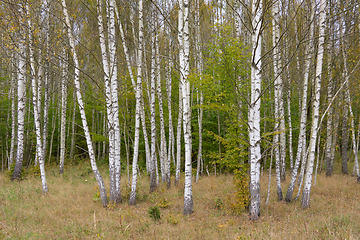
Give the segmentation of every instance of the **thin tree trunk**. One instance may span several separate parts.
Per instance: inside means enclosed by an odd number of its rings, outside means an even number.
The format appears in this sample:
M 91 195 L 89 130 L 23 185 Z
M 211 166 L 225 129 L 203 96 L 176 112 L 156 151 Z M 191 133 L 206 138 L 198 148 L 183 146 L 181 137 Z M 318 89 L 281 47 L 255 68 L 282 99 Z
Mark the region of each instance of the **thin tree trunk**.
M 306 172 L 304 182 L 304 188 L 302 194 L 301 204 L 302 208 L 310 208 L 310 195 L 311 191 L 313 170 L 315 157 L 316 144 L 316 140 L 318 135 L 318 131 L 320 104 L 320 96 L 321 84 L 322 68 L 324 49 L 325 32 L 326 24 L 326 4 L 327 4 L 325 0 L 321 0 L 320 4 L 319 17 L 319 26 L 320 24 L 317 60 L 315 74 L 315 96 L 313 102 L 312 124 L 311 127 L 311 134 L 309 146 L 309 156 L 307 162 Z
M 179 20 L 179 25 L 180 53 L 180 68 L 182 91 L 183 117 L 184 143 L 185 141 L 185 177 L 184 200 L 184 204 L 183 211 L 184 215 L 190 215 L 193 211 L 192 181 L 192 175 L 191 154 L 192 150 L 191 127 L 190 88 L 190 83 L 188 79 L 190 58 L 189 53 L 190 42 L 189 21 L 189 1 L 187 0 L 180 1 Z
M 352 108 L 351 99 L 348 81 L 349 76 L 348 72 L 347 57 L 347 53 L 345 49 L 345 43 L 343 43 L 342 46 L 342 51 L 344 63 L 344 76 L 346 80 L 345 91 L 346 104 L 348 108 L 350 115 L 350 122 L 352 142 L 354 158 L 354 166 L 357 177 L 357 181 L 360 182 L 359 164 L 358 161 L 358 150 L 356 140 L 355 131 L 354 114 Z M 348 174 L 347 164 L 347 160 L 345 163 L 343 158 L 342 171 L 344 174 Z M 343 123 L 344 125 L 344 121 L 343 119 Z M 343 41 L 345 41 L 344 38 Z
M 150 193 L 154 191 L 156 188 L 157 181 L 156 180 L 156 166 L 157 162 L 156 153 L 156 125 L 155 112 L 156 82 L 156 74 L 155 47 L 155 37 L 153 34 L 152 39 L 152 44 L 151 65 L 151 70 L 150 91 L 150 111 L 151 133 L 151 152 L 150 173 Z
M 349 106 L 347 106 L 348 102 L 347 101 L 347 89 L 344 89 L 344 95 L 343 93 L 344 99 L 342 119 L 342 128 L 341 147 L 342 169 L 342 173 L 344 174 L 348 174 L 348 165 L 347 167 L 348 161 L 348 142 L 349 138 L 348 133 L 348 122 Z M 346 84 L 345 88 L 349 87 Z
M 132 182 L 130 198 L 129 203 L 131 205 L 136 205 L 136 195 L 137 181 L 138 159 L 139 141 L 140 119 L 141 96 L 142 74 L 142 64 L 143 44 L 144 32 L 143 34 L 144 29 L 143 22 L 143 1 L 139 0 L 139 36 L 138 45 L 137 74 L 136 95 L 135 123 L 135 127 L 134 150 L 133 156 L 132 175 Z
M 178 117 L 177 130 L 177 134 L 176 141 L 177 145 L 176 164 L 176 170 L 175 181 L 175 185 L 179 185 L 178 184 L 180 180 L 180 176 L 181 158 L 181 138 L 182 124 L 181 126 L 182 120 L 183 111 L 182 98 L 182 87 L 180 82 L 179 87 L 179 104 L 178 113 L 179 111 Z
M 13 173 L 12 180 L 16 179 L 20 177 L 22 167 L 24 151 L 24 131 L 25 109 L 26 91 L 25 87 L 26 75 L 26 49 L 25 42 L 26 42 L 24 30 L 20 27 L 19 34 L 18 46 L 19 50 L 18 81 L 18 88 L 17 92 L 18 102 L 17 110 L 18 114 L 17 125 L 18 125 L 17 134 L 17 150 L 15 167 Z M 20 6 L 19 10 L 20 16 L 20 22 L 24 22 L 24 14 L 22 9 Z
M 36 151 L 40 168 L 41 179 L 43 192 L 45 195 L 48 191 L 48 188 L 46 178 L 44 158 L 42 146 L 43 143 L 41 137 L 40 116 L 40 112 L 38 108 L 39 106 L 38 102 L 41 99 L 38 99 L 37 88 L 36 84 L 37 80 L 35 78 L 35 74 L 34 49 L 34 39 L 32 28 L 32 24 L 30 19 L 30 15 L 28 3 L 26 3 L 26 14 L 28 17 L 27 22 L 28 26 L 29 42 L 29 56 L 31 71 L 30 70 L 31 83 L 33 95 L 34 118 L 36 133 Z
M 12 72 L 11 87 L 11 140 L 9 153 L 8 166 L 8 170 L 10 170 L 10 168 L 13 163 L 14 159 L 15 141 L 16 137 L 15 133 L 16 123 L 16 110 L 15 106 L 16 102 L 15 100 L 16 96 L 16 73 L 14 72 Z M 15 66 L 15 69 L 17 69 L 17 66 Z M 14 64 L 17 65 L 16 63 Z M 16 62 L 16 58 L 15 61 Z
M 271 150 L 270 162 L 269 171 L 268 185 L 267 196 L 265 205 L 268 205 L 269 200 L 270 196 L 271 179 L 271 172 L 273 160 L 273 147 Z
M 261 0 L 252 1 L 252 31 L 253 29 L 251 41 L 252 51 L 251 76 L 251 99 L 249 109 L 249 139 L 250 161 L 250 196 L 251 194 L 250 203 L 250 219 L 257 220 L 260 216 L 260 163 L 261 155 L 260 140 L 261 142 L 260 133 L 260 103 L 261 81 L 261 57 L 262 53 L 261 50 L 262 36 L 260 31 L 262 26 L 262 18 L 263 4 Z
M 84 131 L 86 140 L 91 164 L 93 172 L 99 186 L 100 196 L 103 207 L 107 206 L 108 202 L 106 194 L 105 186 L 101 175 L 97 167 L 91 138 L 85 112 L 84 105 L 80 89 L 80 85 L 79 74 L 80 72 L 78 59 L 77 54 L 75 47 L 75 43 L 74 39 L 67 9 L 65 0 L 61 0 L 63 12 L 69 40 L 70 44 L 70 49 L 73 57 L 75 68 L 74 78 L 75 88 L 78 103 L 82 121 Z
M 289 186 L 286 194 L 285 201 L 288 202 L 292 201 L 292 198 L 298 173 L 298 169 L 303 155 L 303 150 L 306 149 L 306 134 L 307 112 L 307 104 L 308 82 L 309 78 L 310 64 L 312 54 L 312 41 L 314 29 L 314 25 L 311 21 L 310 26 L 309 35 L 309 39 L 310 43 L 306 45 L 305 56 L 306 56 L 304 66 L 304 78 L 302 94 L 301 109 L 300 122 L 297 152 L 294 166 L 291 173 L 291 178 Z M 313 9 L 311 9 L 311 19 L 314 19 L 314 15 L 315 13 Z
M 121 136 L 120 132 L 119 113 L 118 92 L 117 71 L 118 73 L 117 66 L 116 46 L 115 23 L 115 11 L 116 5 L 115 0 L 108 0 L 108 6 L 107 13 L 109 16 L 108 21 L 108 42 L 110 70 L 111 98 L 112 102 L 111 105 L 112 109 L 111 109 L 114 131 L 114 167 L 115 193 L 115 197 L 114 201 L 117 203 L 121 202 L 120 182 L 121 172 L 121 148 Z
M 157 33 L 155 33 L 155 37 L 156 57 L 156 69 L 157 91 L 159 105 L 160 125 L 160 159 L 161 165 L 163 169 L 162 174 L 162 181 L 164 181 L 167 183 L 167 187 L 170 188 L 171 185 L 170 180 L 170 162 L 168 161 L 167 154 L 166 138 L 165 133 L 165 123 L 164 116 L 163 103 L 163 99 L 161 87 L 160 61 L 159 53 L 159 43 Z
M 66 119 L 67 99 L 67 88 L 66 84 L 67 80 L 67 74 L 66 74 L 68 66 L 67 63 L 67 54 L 65 50 L 63 50 L 63 55 L 62 70 L 61 91 L 61 117 L 60 138 L 60 173 L 61 175 L 64 171 L 65 152 L 66 128 Z
M 151 159 L 150 154 L 150 150 L 148 136 L 146 126 L 145 109 L 143 96 L 141 93 L 140 114 L 145 145 L 146 159 L 146 168 L 148 173 L 150 173 L 150 163 Z M 126 45 L 125 36 L 122 25 L 120 21 L 119 13 L 117 8 L 115 8 L 115 12 L 118 20 L 120 35 L 125 56 L 127 66 L 131 81 L 133 87 L 135 92 L 136 92 L 136 85 L 135 81 L 131 67 L 130 56 L 128 48 Z M 134 29 L 134 27 L 132 27 L 133 33 L 134 38 L 135 38 Z M 132 15 L 131 13 L 131 17 L 132 19 Z
M 76 132 L 75 134 L 76 117 L 76 92 L 74 88 L 73 101 L 73 113 L 72 118 L 71 133 L 71 137 L 70 152 L 70 156 L 69 156 L 71 161 L 75 160 L 74 159 L 75 144 Z
M 52 121 L 53 119 L 52 126 L 52 130 L 50 140 L 49 152 L 48 159 L 48 163 L 50 163 L 51 162 L 52 152 L 54 136 L 56 128 L 56 123 L 58 115 L 58 108 L 56 108 L 55 114 L 53 116 Z

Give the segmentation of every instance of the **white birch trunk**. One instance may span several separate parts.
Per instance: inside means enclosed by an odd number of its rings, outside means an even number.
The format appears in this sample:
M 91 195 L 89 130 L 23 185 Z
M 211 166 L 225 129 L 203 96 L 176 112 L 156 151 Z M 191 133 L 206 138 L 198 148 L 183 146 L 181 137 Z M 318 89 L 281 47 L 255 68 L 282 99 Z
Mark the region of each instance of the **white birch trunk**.
M 192 150 L 191 127 L 190 88 L 190 84 L 188 80 L 189 70 L 189 52 L 190 43 L 189 20 L 189 0 L 182 0 L 180 3 L 180 7 L 183 11 L 179 11 L 179 16 L 182 12 L 182 17 L 178 19 L 183 22 L 182 28 L 179 29 L 179 34 L 182 34 L 179 37 L 182 43 L 180 43 L 180 52 L 182 52 L 180 62 L 180 74 L 182 75 L 182 79 L 181 86 L 182 84 L 183 122 L 184 135 L 185 149 L 185 178 L 184 201 L 184 206 L 183 211 L 184 215 L 190 215 L 193 211 L 192 181 L 192 175 L 191 154 Z
M 137 81 L 135 95 L 136 93 L 136 99 L 135 122 L 135 126 L 134 149 L 133 157 L 132 174 L 132 181 L 130 198 L 129 203 L 131 205 L 136 205 L 136 191 L 137 183 L 138 157 L 139 141 L 140 119 L 141 95 L 142 73 L 142 68 L 143 40 L 144 36 L 143 15 L 143 1 L 139 0 L 139 32 L 137 64 Z
M 183 111 L 182 98 L 182 91 L 181 82 L 179 85 L 179 104 L 178 113 L 177 134 L 176 141 L 177 145 L 176 150 L 177 148 L 176 159 L 176 166 L 175 181 L 175 185 L 179 185 L 178 184 L 180 180 L 180 176 L 181 158 L 181 135 L 182 125 L 181 127 Z M 181 74 L 180 77 L 181 79 Z
M 312 43 L 314 24 L 310 22 L 309 39 L 310 43 L 306 45 L 305 56 L 306 56 L 304 66 L 304 79 L 302 93 L 302 95 L 300 121 L 299 133 L 297 151 L 294 166 L 291 172 L 291 178 L 289 186 L 286 194 L 285 201 L 288 202 L 292 201 L 292 198 L 298 173 L 298 169 L 300 165 L 303 154 L 303 151 L 306 147 L 306 134 L 307 112 L 307 102 L 308 86 L 310 66 L 312 47 Z M 312 8 L 311 13 L 311 19 L 314 19 L 315 12 Z
M 306 208 L 310 207 L 310 195 L 312 183 L 312 179 L 314 163 L 315 155 L 316 144 L 316 140 L 318 133 L 319 112 L 320 108 L 320 98 L 322 66 L 324 50 L 325 31 L 326 25 L 326 4 L 327 4 L 325 0 L 321 0 L 320 4 L 319 19 L 320 28 L 319 31 L 319 37 L 317 59 L 315 77 L 315 97 L 313 103 L 312 123 L 311 128 L 311 134 L 309 146 L 309 155 L 306 168 L 306 172 L 304 180 L 304 188 L 302 193 L 302 197 L 301 204 L 302 208 Z
M 156 188 L 157 181 L 156 180 L 156 166 L 157 162 L 156 153 L 156 129 L 155 108 L 156 86 L 156 69 L 155 64 L 156 66 L 155 55 L 155 36 L 152 36 L 152 44 L 151 65 L 150 96 L 150 111 L 151 133 L 151 153 L 150 174 L 150 192 L 153 192 Z
M 61 114 L 60 141 L 60 169 L 59 171 L 61 175 L 64 171 L 65 151 L 66 129 L 66 119 L 67 99 L 67 85 L 66 87 L 67 79 L 67 74 L 66 74 L 68 66 L 67 63 L 67 54 L 65 48 L 63 51 L 62 71 L 61 88 Z
M 121 137 L 120 130 L 119 115 L 118 93 L 117 70 L 116 44 L 115 25 L 115 11 L 116 5 L 115 0 L 109 0 L 107 12 L 109 16 L 108 33 L 108 42 L 110 70 L 111 97 L 112 102 L 111 105 L 111 113 L 113 114 L 112 118 L 114 130 L 114 165 L 115 174 L 114 172 L 115 188 L 115 202 L 117 203 L 121 202 L 120 183 L 121 167 L 120 156 L 121 158 L 120 151 Z
M 10 165 L 12 165 L 14 160 L 15 141 L 16 135 L 15 136 L 16 118 L 15 98 L 16 96 L 16 74 L 17 68 L 16 63 L 14 63 L 15 67 L 16 70 L 12 72 L 11 87 L 11 133 L 11 140 L 9 153 L 8 166 L 8 170 L 10 170 Z M 14 56 L 14 61 L 17 62 L 16 55 L 15 53 Z
M 170 52 L 171 44 L 170 40 L 169 43 L 169 59 L 168 63 L 166 67 L 166 88 L 167 94 L 168 112 L 169 130 L 168 151 L 168 162 L 171 162 L 171 158 L 173 161 L 174 166 L 176 165 L 175 160 L 175 140 L 173 123 L 172 114 L 172 103 L 171 99 L 172 95 L 172 81 L 171 77 L 172 65 L 172 60 Z
M 273 48 L 274 70 L 274 76 L 275 80 L 274 85 L 274 96 L 275 104 L 274 108 L 275 122 L 275 133 L 274 137 L 275 153 L 276 175 L 277 191 L 278 199 L 280 202 L 283 198 L 281 186 L 282 161 L 281 163 L 282 157 L 280 143 L 280 134 L 281 130 L 280 125 L 281 118 L 280 113 L 281 112 L 280 107 L 280 103 L 282 96 L 282 79 L 280 75 L 280 54 L 278 44 L 279 46 L 280 31 L 279 26 L 276 22 L 279 17 L 279 11 L 278 0 L 273 5 L 273 16 L 272 20 L 273 36 Z
M 146 125 L 145 110 L 143 95 L 141 93 L 140 114 L 145 145 L 146 159 L 146 168 L 148 173 L 150 173 L 150 163 L 151 159 L 150 154 L 151 156 L 150 150 L 148 136 Z M 120 21 L 119 13 L 117 8 L 115 8 L 115 12 L 118 20 L 119 29 L 123 48 L 127 66 L 131 81 L 132 85 L 134 89 L 134 92 L 136 92 L 136 85 L 135 81 L 131 67 L 130 56 L 128 48 L 125 41 L 125 36 L 122 25 Z M 133 35 L 135 39 L 135 35 L 133 31 Z M 131 29 L 134 31 L 134 28 Z
M 37 89 L 35 76 L 36 69 L 35 71 L 34 52 L 34 42 L 32 28 L 32 24 L 30 19 L 30 15 L 28 3 L 26 3 L 26 12 L 28 17 L 27 21 L 29 38 L 29 58 L 31 70 L 30 73 L 33 96 L 34 117 L 36 137 L 36 154 L 38 158 L 40 169 L 43 193 L 45 194 L 48 192 L 48 188 L 46 179 L 45 168 L 44 157 L 42 149 L 42 144 L 43 144 L 41 136 L 40 115 L 40 110 L 38 109 L 39 105 L 38 101 L 41 101 L 38 98 Z
M 196 57 L 197 73 L 199 74 L 200 80 L 202 76 L 203 66 L 203 58 L 201 50 L 201 41 L 200 20 L 200 11 L 199 0 L 196 1 L 195 19 L 195 23 L 196 27 L 195 31 L 196 45 Z M 198 97 L 199 103 L 198 101 L 199 107 L 198 114 L 199 136 L 199 143 L 197 161 L 196 182 L 198 182 L 199 181 L 200 171 L 202 159 L 202 131 L 203 109 L 203 94 L 200 90 L 200 100 L 198 95 Z
M 170 162 L 168 161 L 167 152 L 166 140 L 165 131 L 164 110 L 163 109 L 163 99 L 161 87 L 160 61 L 159 43 L 157 33 L 155 33 L 156 59 L 156 69 L 157 91 L 159 105 L 160 125 L 160 160 L 162 168 L 161 174 L 162 176 L 162 181 L 165 181 L 167 184 L 168 189 L 171 185 L 170 180 Z
M 262 38 L 261 34 L 263 5 L 262 0 L 258 0 L 252 2 L 252 36 L 251 41 L 252 51 L 251 74 L 251 97 L 249 109 L 249 139 L 250 161 L 250 210 L 250 218 L 253 220 L 257 220 L 260 216 L 260 161 L 261 157 L 260 140 L 261 142 L 260 133 L 260 109 L 261 77 L 261 48 Z
M 24 30 L 21 27 L 19 31 L 18 51 L 19 59 L 17 83 L 17 95 L 18 99 L 17 110 L 18 114 L 17 123 L 18 127 L 17 132 L 17 147 L 15 168 L 13 173 L 12 180 L 16 179 L 20 177 L 22 167 L 24 150 L 24 133 L 25 111 L 26 89 L 25 90 L 26 72 L 26 49 L 25 42 L 26 42 Z M 24 21 L 23 16 L 24 14 L 21 7 L 19 8 L 20 18 L 20 22 Z
M 99 186 L 100 195 L 102 204 L 105 207 L 108 203 L 105 187 L 102 177 L 97 167 L 91 138 L 85 112 L 84 105 L 80 89 L 80 85 L 79 74 L 80 72 L 78 58 L 75 46 L 75 42 L 74 37 L 72 33 L 70 21 L 67 9 L 65 0 L 61 0 L 66 27 L 67 29 L 68 37 L 70 44 L 70 50 L 72 54 L 75 66 L 74 79 L 76 95 L 81 117 L 83 127 L 87 144 L 90 160 L 93 172 Z
M 109 143 L 109 167 L 110 189 L 110 201 L 113 202 L 115 201 L 115 195 L 116 191 L 115 182 L 115 139 L 114 122 L 112 108 L 112 95 L 111 91 L 110 70 L 110 63 L 109 54 L 107 51 L 105 35 L 105 24 L 102 15 L 103 8 L 102 5 L 102 0 L 97 0 L 98 22 L 99 33 L 101 54 L 102 59 L 104 76 L 105 86 L 106 109 L 107 113 L 107 120 Z M 109 17 L 107 12 L 107 18 Z

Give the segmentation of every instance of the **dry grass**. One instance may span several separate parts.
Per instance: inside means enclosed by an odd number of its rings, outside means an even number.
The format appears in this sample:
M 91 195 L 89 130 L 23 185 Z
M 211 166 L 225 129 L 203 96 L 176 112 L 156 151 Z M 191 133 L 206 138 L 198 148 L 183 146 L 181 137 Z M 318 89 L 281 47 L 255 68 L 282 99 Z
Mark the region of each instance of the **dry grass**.
M 94 201 L 93 197 L 96 193 L 96 183 L 88 167 L 76 166 L 66 169 L 64 176 L 59 176 L 56 168 L 48 169 L 47 174 L 50 193 L 44 196 L 40 190 L 41 183 L 39 179 L 30 178 L 21 182 L 11 182 L 4 176 L 0 174 L 0 239 L 153 239 L 360 239 L 360 191 L 355 179 L 349 176 L 335 175 L 330 178 L 320 175 L 316 186 L 312 189 L 311 200 L 311 209 L 301 210 L 299 201 L 288 204 L 276 201 L 275 187 L 272 191 L 269 206 L 265 206 L 267 179 L 265 175 L 261 178 L 262 194 L 262 216 L 258 222 L 250 222 L 247 213 L 237 216 L 230 213 L 226 206 L 226 196 L 233 190 L 232 175 L 223 175 L 215 177 L 203 177 L 199 183 L 194 183 L 193 189 L 194 197 L 194 214 L 188 217 L 182 216 L 183 187 L 173 187 L 169 190 L 161 188 L 153 195 L 148 194 L 149 185 L 147 177 L 141 177 L 139 182 L 138 203 L 135 207 L 130 207 L 124 199 L 124 203 L 104 209 L 98 201 Z M 148 210 L 157 204 L 168 207 L 160 208 L 161 220 L 157 221 L 149 218 Z

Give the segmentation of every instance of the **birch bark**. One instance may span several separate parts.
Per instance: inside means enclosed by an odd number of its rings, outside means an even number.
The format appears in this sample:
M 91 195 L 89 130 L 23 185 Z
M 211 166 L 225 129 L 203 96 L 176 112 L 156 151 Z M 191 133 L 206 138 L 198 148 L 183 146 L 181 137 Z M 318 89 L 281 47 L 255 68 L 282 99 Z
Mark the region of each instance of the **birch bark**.
M 302 93 L 301 109 L 299 133 L 297 151 L 295 162 L 291 174 L 291 178 L 289 186 L 286 194 L 285 201 L 288 202 L 292 201 L 292 198 L 298 173 L 298 169 L 303 155 L 303 151 L 306 146 L 306 134 L 307 112 L 307 100 L 308 88 L 309 74 L 311 57 L 313 36 L 314 28 L 313 22 L 311 21 L 314 17 L 315 11 L 311 8 L 311 20 L 309 32 L 309 44 L 306 45 L 305 53 L 306 59 L 305 57 L 304 70 L 304 79 Z
M 184 206 L 183 211 L 184 215 L 190 215 L 193 211 L 192 181 L 192 175 L 191 154 L 192 150 L 191 127 L 190 88 L 190 84 L 188 80 L 189 70 L 189 49 L 190 45 L 189 18 L 189 0 L 182 0 L 180 3 L 180 7 L 183 11 L 179 11 L 179 15 L 182 14 L 182 17 L 178 19 L 183 21 L 182 28 L 179 29 L 180 39 L 182 43 L 180 46 L 180 52 L 182 52 L 180 62 L 180 73 L 182 76 L 182 83 L 181 81 L 182 89 L 183 118 L 184 139 L 185 145 L 185 177 L 184 200 Z
M 66 118 L 67 98 L 67 88 L 66 84 L 67 80 L 67 74 L 66 74 L 68 66 L 67 63 L 67 56 L 65 48 L 63 51 L 62 71 L 61 88 L 61 114 L 60 141 L 60 169 L 59 171 L 61 175 L 64 171 L 65 151 L 66 129 Z
M 108 13 L 109 17 L 108 30 L 108 37 L 110 68 L 110 81 L 111 85 L 112 105 L 111 103 L 113 117 L 114 135 L 114 146 L 115 148 L 114 153 L 115 175 L 115 202 L 121 202 L 120 181 L 121 173 L 121 161 L 120 156 L 121 148 L 120 150 L 121 139 L 119 117 L 119 111 L 118 94 L 117 67 L 116 46 L 115 23 L 115 11 L 116 5 L 115 0 L 109 0 L 108 5 Z
M 156 86 L 156 69 L 155 64 L 156 66 L 155 55 L 155 37 L 153 34 L 152 39 L 152 45 L 151 60 L 150 93 L 150 111 L 151 133 L 151 152 L 150 173 L 150 192 L 153 192 L 156 188 L 156 166 L 157 162 L 156 155 L 156 129 L 155 108 Z
M 40 169 L 43 193 L 45 194 L 48 192 L 48 188 L 46 178 L 44 158 L 42 144 L 43 144 L 41 136 L 40 116 L 40 112 L 38 108 L 40 99 L 38 99 L 37 89 L 35 76 L 36 69 L 35 71 L 34 52 L 34 43 L 32 26 L 29 9 L 28 3 L 26 3 L 26 10 L 27 20 L 29 39 L 29 58 L 31 70 L 30 73 L 33 96 L 34 117 L 36 137 L 36 154 L 38 158 Z
M 19 59 L 17 83 L 17 96 L 18 100 L 17 109 L 18 114 L 17 123 L 18 127 L 17 132 L 17 144 L 16 161 L 13 175 L 11 180 L 14 180 L 20 177 L 22 167 L 24 150 L 24 132 L 25 112 L 26 88 L 25 90 L 26 72 L 26 47 L 25 42 L 26 42 L 24 30 L 21 27 L 19 30 L 18 53 Z M 24 14 L 22 9 L 20 6 L 19 10 L 20 22 L 24 23 Z
M 114 116 L 112 110 L 112 95 L 111 90 L 110 69 L 110 65 L 109 52 L 107 52 L 105 33 L 105 24 L 103 20 L 102 13 L 103 11 L 102 0 L 97 0 L 97 9 L 98 13 L 97 13 L 99 33 L 101 54 L 103 66 L 105 89 L 106 104 L 108 132 L 109 142 L 109 167 L 110 189 L 110 201 L 113 202 L 115 201 L 115 195 L 116 191 L 115 182 L 115 141 L 114 120 Z M 109 17 L 107 12 L 107 18 Z
M 313 103 L 312 123 L 311 128 L 311 134 L 309 146 L 309 154 L 306 168 L 306 172 L 304 180 L 304 187 L 302 195 L 301 204 L 302 208 L 310 208 L 310 195 L 312 183 L 312 179 L 314 164 L 315 157 L 316 141 L 318 133 L 319 112 L 320 108 L 320 96 L 321 84 L 322 68 L 324 49 L 325 32 L 326 24 L 326 0 L 321 0 L 320 4 L 319 17 L 319 23 L 320 27 L 319 32 L 319 37 L 317 57 L 315 77 L 315 97 Z
M 275 153 L 276 175 L 277 190 L 278 200 L 281 201 L 283 197 L 281 186 L 282 170 L 282 155 L 280 143 L 280 137 L 282 130 L 279 123 L 283 120 L 283 116 L 284 115 L 280 116 L 281 108 L 282 104 L 280 104 L 282 97 L 282 79 L 280 73 L 280 66 L 281 68 L 279 45 L 280 31 L 280 27 L 276 21 L 278 20 L 279 16 L 279 1 L 276 1 L 273 5 L 273 12 L 272 25 L 273 31 L 273 48 L 274 70 L 274 76 L 275 80 L 274 85 L 274 95 L 275 105 L 274 109 L 275 121 L 275 133 L 274 137 Z
M 97 167 L 91 138 L 87 121 L 85 112 L 84 105 L 80 89 L 80 84 L 79 75 L 80 71 L 77 53 L 76 51 L 75 40 L 73 35 L 69 17 L 65 0 L 61 0 L 65 22 L 66 27 L 69 41 L 70 45 L 70 50 L 72 54 L 75 67 L 74 77 L 75 89 L 79 108 L 83 127 L 87 144 L 91 165 L 93 172 L 99 186 L 100 196 L 102 204 L 105 207 L 108 203 L 105 187 L 102 177 Z
M 250 160 L 250 209 L 250 219 L 257 220 L 260 216 L 260 161 L 261 157 L 260 140 L 261 142 L 260 133 L 260 108 L 261 76 L 261 48 L 262 38 L 261 34 L 262 20 L 263 4 L 262 0 L 255 1 L 252 1 L 252 15 L 253 17 L 251 21 L 252 30 L 251 47 L 252 51 L 251 74 L 251 99 L 249 109 L 249 138 Z
M 137 64 L 137 75 L 136 92 L 135 90 L 136 98 L 135 123 L 135 127 L 134 150 L 133 158 L 132 173 L 132 181 L 130 198 L 129 203 L 131 205 L 136 205 L 136 198 L 137 176 L 137 172 L 138 166 L 137 168 L 138 156 L 139 141 L 140 119 L 141 95 L 142 73 L 142 64 L 143 44 L 143 40 L 144 36 L 143 31 L 144 31 L 143 20 L 143 1 L 139 0 L 139 32 Z

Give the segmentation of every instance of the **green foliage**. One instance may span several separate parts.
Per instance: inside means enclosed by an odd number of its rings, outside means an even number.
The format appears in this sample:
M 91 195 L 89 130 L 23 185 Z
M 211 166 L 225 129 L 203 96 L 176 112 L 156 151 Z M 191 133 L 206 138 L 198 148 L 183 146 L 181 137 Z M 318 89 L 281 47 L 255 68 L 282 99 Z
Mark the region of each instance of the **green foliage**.
M 236 214 L 240 214 L 248 207 L 250 199 L 249 182 L 248 167 L 247 165 L 243 165 L 240 169 L 234 171 L 234 177 L 233 179 L 235 187 L 235 191 L 227 196 L 227 203 L 231 211 Z
M 153 206 L 155 207 L 150 207 L 148 211 L 149 217 L 156 221 L 160 220 L 161 219 L 161 215 L 160 210 L 158 206 Z
M 190 77 L 190 81 L 193 86 L 203 93 L 204 101 L 202 105 L 195 105 L 194 108 L 201 108 L 205 110 L 204 114 L 203 129 L 203 155 L 205 159 L 210 160 L 210 164 L 216 164 L 222 170 L 226 172 L 232 172 L 238 168 L 239 164 L 247 161 L 247 127 L 246 123 L 247 119 L 247 102 L 246 98 L 249 86 L 250 66 L 248 62 L 249 54 L 249 50 L 238 37 L 233 37 L 233 32 L 232 26 L 224 24 L 217 26 L 219 30 L 218 34 L 213 36 L 213 42 L 207 46 L 205 70 L 201 75 L 193 74 Z M 194 137 L 198 137 L 198 132 L 196 129 L 192 132 Z M 193 141 L 193 149 L 197 149 L 197 141 Z M 193 126 L 197 128 L 196 117 L 193 122 Z
M 27 168 L 23 166 L 21 169 L 20 178 L 17 179 L 22 180 L 24 180 L 30 177 L 39 177 L 41 176 L 40 169 L 39 165 L 35 166 L 36 165 L 33 165 L 28 168 Z M 15 163 L 14 163 L 10 165 L 10 170 L 6 171 L 6 176 L 10 179 L 12 178 L 15 168 Z

